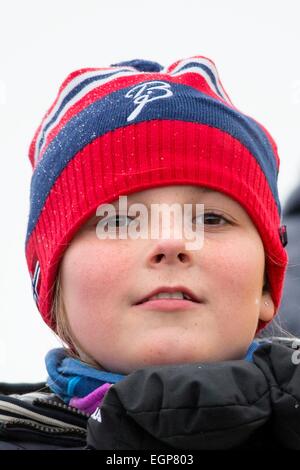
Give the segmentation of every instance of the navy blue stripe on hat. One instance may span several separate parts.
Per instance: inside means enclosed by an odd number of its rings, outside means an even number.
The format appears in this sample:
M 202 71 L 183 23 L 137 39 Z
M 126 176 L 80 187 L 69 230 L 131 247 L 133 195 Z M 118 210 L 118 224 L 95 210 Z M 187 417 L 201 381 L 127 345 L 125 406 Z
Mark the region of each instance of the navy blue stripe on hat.
M 110 70 L 107 74 L 102 73 L 95 76 L 90 77 L 86 79 L 81 82 L 70 91 L 64 98 L 61 104 L 49 122 L 45 126 L 40 140 L 38 144 L 38 150 L 39 152 L 44 142 L 45 135 L 50 126 L 55 122 L 65 107 L 73 97 L 80 93 L 80 91 L 87 87 L 91 83 L 95 81 L 99 81 L 99 86 L 101 86 L 101 81 L 113 76 L 118 75 L 123 71 L 129 71 L 125 69 L 118 69 L 112 72 Z

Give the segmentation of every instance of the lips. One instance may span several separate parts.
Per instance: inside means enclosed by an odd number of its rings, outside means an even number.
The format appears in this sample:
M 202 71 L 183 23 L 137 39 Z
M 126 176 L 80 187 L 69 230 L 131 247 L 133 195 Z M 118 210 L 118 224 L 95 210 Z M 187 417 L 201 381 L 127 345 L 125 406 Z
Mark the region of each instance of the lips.
M 164 292 L 168 293 L 181 292 L 188 297 L 190 301 L 197 303 L 201 303 L 203 301 L 195 295 L 192 291 L 184 286 L 176 286 L 172 287 L 168 286 L 161 286 L 150 292 L 136 303 L 135 305 L 141 304 L 147 302 L 152 297 L 156 295 Z M 173 299 L 168 299 L 171 300 Z

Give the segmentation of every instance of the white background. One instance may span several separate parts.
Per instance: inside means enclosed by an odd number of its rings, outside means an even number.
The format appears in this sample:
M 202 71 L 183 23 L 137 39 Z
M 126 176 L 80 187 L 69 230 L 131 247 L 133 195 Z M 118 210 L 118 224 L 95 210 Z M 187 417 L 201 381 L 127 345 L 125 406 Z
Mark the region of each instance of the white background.
M 300 115 L 300 8 L 298 0 L 273 1 L 267 0 L 186 0 L 182 1 L 172 0 L 47 0 L 0 0 L 0 150 L 1 160 L 0 183 L 1 225 L 0 262 L 0 381 L 37 381 L 45 379 L 44 356 L 49 349 L 60 344 L 40 318 L 32 297 L 30 280 L 25 260 L 24 247 L 29 209 L 29 191 L 31 168 L 27 155 L 31 139 L 43 115 L 55 98 L 58 88 L 69 72 L 78 68 L 108 66 L 112 63 L 139 58 L 157 61 L 165 66 L 179 59 L 197 55 L 207 56 L 215 62 L 225 89 L 236 106 L 265 125 L 277 142 L 281 159 L 281 173 L 278 181 L 282 204 L 300 179 L 299 119 Z

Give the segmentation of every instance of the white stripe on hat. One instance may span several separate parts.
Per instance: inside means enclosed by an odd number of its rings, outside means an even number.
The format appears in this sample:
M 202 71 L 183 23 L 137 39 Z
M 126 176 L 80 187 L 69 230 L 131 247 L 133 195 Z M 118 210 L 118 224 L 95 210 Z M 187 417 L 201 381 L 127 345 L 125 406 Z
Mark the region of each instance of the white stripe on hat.
M 116 72 L 117 67 L 104 70 L 85 72 L 75 77 L 62 91 L 56 104 L 49 115 L 48 115 L 43 123 L 36 141 L 34 159 L 35 165 L 37 164 L 39 156 L 42 152 L 45 146 L 48 136 L 56 125 L 62 118 L 65 113 L 78 101 L 84 96 L 92 90 L 98 87 L 100 83 L 104 84 L 116 78 L 128 75 L 128 74 L 133 75 L 139 73 L 133 68 L 126 69 L 119 67 L 121 71 L 103 79 L 101 75 L 106 75 L 111 72 Z M 66 96 L 77 86 L 84 81 L 88 79 L 100 75 L 100 79 L 88 84 L 83 88 L 65 104 L 62 110 L 46 131 L 44 130 L 48 123 L 51 121 L 61 105 Z M 42 139 L 44 140 L 41 148 L 39 151 L 39 146 Z
M 189 58 L 179 62 L 175 68 L 171 72 L 167 72 L 171 75 L 174 76 L 182 75 L 186 73 L 190 73 L 192 72 L 200 74 L 206 81 L 214 93 L 218 95 L 228 103 L 232 105 L 231 101 L 220 82 L 219 76 L 216 68 L 213 63 L 209 60 L 204 58 Z M 204 69 L 200 67 L 201 63 L 202 64 L 208 67 L 212 73 L 216 81 L 217 87 L 215 86 L 210 77 Z M 182 68 L 191 63 L 196 63 L 200 64 L 198 68 L 194 65 L 191 66 L 182 70 Z
M 40 275 L 40 265 L 38 260 L 36 264 L 36 265 L 32 282 L 33 292 L 34 298 L 37 303 L 38 298 L 38 294 L 37 289 L 38 284 Z

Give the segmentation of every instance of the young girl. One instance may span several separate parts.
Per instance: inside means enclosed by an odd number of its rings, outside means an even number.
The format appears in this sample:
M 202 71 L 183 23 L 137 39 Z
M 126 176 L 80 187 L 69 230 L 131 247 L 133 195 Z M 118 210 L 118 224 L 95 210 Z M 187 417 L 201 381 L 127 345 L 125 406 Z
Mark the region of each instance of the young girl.
M 279 308 L 286 266 L 286 227 L 281 225 L 281 209 L 277 189 L 279 162 L 276 144 L 263 126 L 234 107 L 224 89 L 213 62 L 201 55 L 176 62 L 165 68 L 154 62 L 137 60 L 100 68 L 78 70 L 68 76 L 38 129 L 30 147 L 30 160 L 33 166 L 26 253 L 36 304 L 44 320 L 63 340 L 67 347 L 50 351 L 46 356 L 47 385 L 2 385 L 2 445 L 30 448 L 153 449 L 217 449 L 265 446 L 300 448 L 300 422 L 299 418 L 300 380 L 297 364 L 297 350 L 275 341 L 253 342 L 256 335 L 274 316 Z M 162 235 L 159 223 L 158 238 L 150 235 L 167 212 L 155 219 L 155 208 L 174 204 L 181 208 L 191 206 L 190 217 L 177 218 L 169 212 L 170 227 L 192 228 L 194 233 L 204 235 L 197 249 L 190 249 L 187 230 L 178 237 Z

